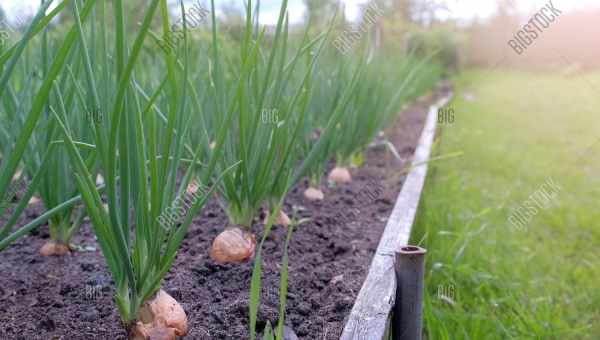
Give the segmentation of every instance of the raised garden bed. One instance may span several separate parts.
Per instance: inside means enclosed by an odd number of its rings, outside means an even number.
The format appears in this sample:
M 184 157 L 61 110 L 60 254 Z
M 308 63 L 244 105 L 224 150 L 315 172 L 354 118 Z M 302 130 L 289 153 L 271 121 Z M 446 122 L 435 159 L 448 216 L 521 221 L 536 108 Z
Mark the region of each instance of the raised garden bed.
M 360 290 L 405 177 L 396 175 L 408 165 L 418 143 L 430 105 L 443 94 L 439 93 L 424 98 L 404 111 L 395 127 L 385 132 L 403 159 L 399 162 L 383 147 L 370 148 L 366 158 L 366 166 L 354 170 L 354 181 L 347 185 L 325 188 L 326 200 L 319 203 L 308 203 L 302 196 L 306 182 L 294 188 L 286 204 L 286 212 L 297 211 L 298 217 L 309 218 L 310 222 L 300 225 L 294 234 L 290 248 L 289 288 L 286 323 L 302 339 L 339 339 Z M 71 256 L 42 258 L 36 253 L 49 236 L 46 226 L 0 254 L 0 339 L 127 339 L 114 302 L 111 278 L 90 227 L 87 222 L 73 241 L 83 249 Z M 190 329 L 187 339 L 244 339 L 248 337 L 248 300 L 252 263 L 240 265 L 218 265 L 209 259 L 208 250 L 211 242 L 227 223 L 227 218 L 216 202 L 210 202 L 201 215 L 195 218 L 176 260 L 163 285 L 167 292 L 181 302 L 188 316 Z M 279 305 L 278 288 L 282 249 L 286 234 L 285 228 L 277 227 L 270 235 L 263 252 L 263 287 L 257 329 L 262 330 L 268 320 L 275 324 Z M 33 206 L 25 213 L 21 222 L 32 220 L 44 211 L 41 206 Z

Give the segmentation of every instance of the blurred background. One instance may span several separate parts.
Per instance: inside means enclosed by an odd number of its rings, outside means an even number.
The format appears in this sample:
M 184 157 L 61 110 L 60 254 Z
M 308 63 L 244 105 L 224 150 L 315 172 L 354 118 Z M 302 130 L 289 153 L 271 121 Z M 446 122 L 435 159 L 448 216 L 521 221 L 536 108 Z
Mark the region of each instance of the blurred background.
M 568 72 L 574 72 L 582 68 L 597 66 L 600 61 L 600 44 L 596 35 L 600 30 L 600 2 L 596 0 L 555 0 L 551 3 L 561 11 L 560 25 L 552 24 L 523 55 L 518 55 L 508 47 L 507 41 L 538 11 L 549 2 L 533 0 L 381 0 L 374 3 L 386 14 L 371 28 L 372 42 L 375 46 L 394 50 L 415 48 L 417 44 L 423 54 L 431 50 L 441 50 L 441 54 L 450 66 L 469 65 L 504 65 L 543 68 L 555 68 Z M 359 24 L 369 4 L 369 0 L 290 0 L 288 5 L 291 24 L 299 28 L 309 23 L 316 30 L 323 29 L 337 11 L 340 22 L 338 26 L 340 30 Z M 39 0 L 2 0 L 0 7 L 0 29 L 22 29 L 39 4 Z M 219 18 L 235 33 L 235 27 L 241 28 L 244 2 L 239 0 L 217 1 Z M 275 25 L 282 0 L 262 0 L 260 4 L 260 22 L 265 25 Z M 145 0 L 128 0 L 126 5 L 133 16 L 132 20 L 140 19 L 144 12 L 132 9 L 143 8 Z M 178 16 L 178 1 L 172 0 L 173 16 Z M 204 0 L 197 0 L 208 9 L 209 3 Z M 197 1 L 183 1 L 187 5 Z

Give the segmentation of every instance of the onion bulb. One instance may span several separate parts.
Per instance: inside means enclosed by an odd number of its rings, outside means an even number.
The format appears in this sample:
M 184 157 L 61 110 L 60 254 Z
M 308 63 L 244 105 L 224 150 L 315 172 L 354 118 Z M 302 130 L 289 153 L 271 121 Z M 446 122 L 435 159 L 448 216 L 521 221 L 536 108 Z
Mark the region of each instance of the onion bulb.
M 194 182 L 189 184 L 186 190 L 187 194 L 191 195 L 195 195 L 199 190 L 200 189 L 198 184 Z
M 139 313 L 139 321 L 134 325 L 131 336 L 132 340 L 173 340 L 186 335 L 188 331 L 187 317 L 181 305 L 171 296 L 161 289 L 157 292 L 153 298 L 145 302 L 141 307 Z
M 18 180 L 21 176 L 22 172 L 23 171 L 17 170 L 14 175 L 12 179 L 12 181 L 18 181 Z
M 239 263 L 244 262 L 251 258 L 254 254 L 256 246 L 256 238 L 254 234 L 239 227 L 229 227 L 218 235 L 213 242 L 210 251 L 210 256 L 212 260 L 218 263 Z
M 104 178 L 101 174 L 97 174 L 96 181 L 96 185 L 99 186 L 104 184 L 105 182 Z
M 279 211 L 279 216 L 278 216 L 276 221 L 275 222 L 276 225 L 286 226 L 286 227 L 290 225 L 291 221 L 287 214 L 282 210 Z M 266 225 L 268 221 L 270 215 L 269 212 L 267 212 L 264 220 L 264 224 Z
M 328 177 L 329 181 L 337 183 L 348 183 L 352 181 L 351 175 L 348 169 L 347 168 L 339 167 L 335 167 L 330 173 Z
M 67 245 L 51 240 L 47 242 L 41 247 L 39 252 L 41 256 L 47 257 L 50 256 L 62 256 L 67 254 L 70 253 L 70 249 Z
M 324 200 L 324 195 L 323 191 L 317 188 L 312 187 L 308 187 L 304 192 L 304 196 L 307 200 L 312 201 Z

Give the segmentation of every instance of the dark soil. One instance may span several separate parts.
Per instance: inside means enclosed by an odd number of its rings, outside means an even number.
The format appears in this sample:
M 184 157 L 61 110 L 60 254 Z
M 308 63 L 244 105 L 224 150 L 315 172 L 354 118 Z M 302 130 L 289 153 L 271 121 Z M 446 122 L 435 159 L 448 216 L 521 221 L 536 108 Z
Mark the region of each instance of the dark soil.
M 404 179 L 397 175 L 409 162 L 419 138 L 428 106 L 433 101 L 431 96 L 405 109 L 395 128 L 385 132 L 403 159 L 398 162 L 384 146 L 368 149 L 365 167 L 352 170 L 353 182 L 347 185 L 323 188 L 326 198 L 321 203 L 308 203 L 302 195 L 307 183 L 301 183 L 291 192 L 285 208 L 289 215 L 296 209 L 298 218 L 310 218 L 310 222 L 303 224 L 296 229 L 289 249 L 289 291 L 286 312 L 286 324 L 293 329 L 300 339 L 338 339 L 344 324 L 364 279 L 379 239 Z M 86 223 L 73 242 L 87 249 L 61 258 L 41 258 L 37 252 L 49 237 L 47 225 L 0 253 L 0 339 L 104 339 L 126 339 L 113 298 L 112 281 L 90 226 Z M 227 218 L 216 202 L 209 202 L 201 215 L 196 218 L 180 250 L 175 264 L 163 283 L 163 288 L 182 304 L 188 316 L 190 331 L 186 339 L 248 339 L 248 301 L 252 262 L 241 265 L 217 265 L 207 256 L 210 243 L 227 224 Z M 275 227 L 264 246 L 263 257 L 263 289 L 257 327 L 261 331 L 269 319 L 274 325 L 278 320 L 279 293 L 279 274 L 286 231 L 284 227 Z M 44 208 L 38 205 L 28 209 L 22 218 L 20 225 L 40 215 Z M 259 239 L 262 225 L 254 227 Z M 0 219 L 0 225 L 7 221 Z

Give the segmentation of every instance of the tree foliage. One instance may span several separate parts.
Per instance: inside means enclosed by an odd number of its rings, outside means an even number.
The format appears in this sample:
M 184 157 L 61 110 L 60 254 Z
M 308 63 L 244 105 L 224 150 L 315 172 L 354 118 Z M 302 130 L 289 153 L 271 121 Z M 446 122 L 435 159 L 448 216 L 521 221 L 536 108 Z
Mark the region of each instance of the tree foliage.
M 321 27 L 326 24 L 329 18 L 335 13 L 336 9 L 340 8 L 340 0 L 304 0 L 305 5 L 307 9 L 306 15 L 307 22 L 310 22 L 311 26 Z

